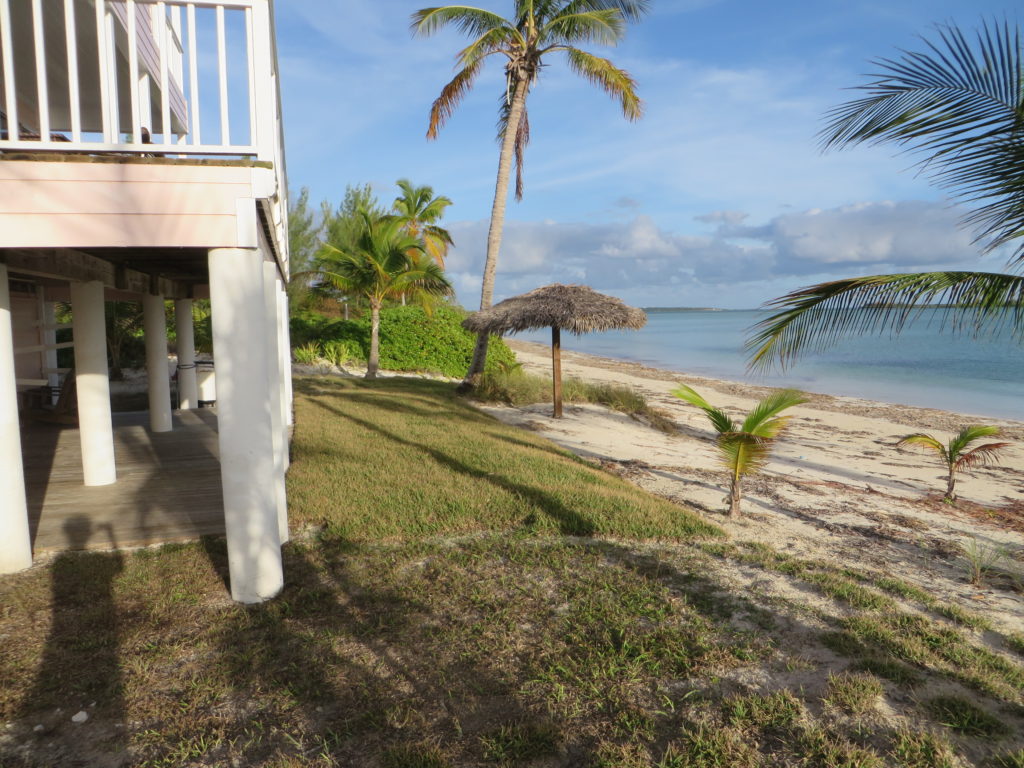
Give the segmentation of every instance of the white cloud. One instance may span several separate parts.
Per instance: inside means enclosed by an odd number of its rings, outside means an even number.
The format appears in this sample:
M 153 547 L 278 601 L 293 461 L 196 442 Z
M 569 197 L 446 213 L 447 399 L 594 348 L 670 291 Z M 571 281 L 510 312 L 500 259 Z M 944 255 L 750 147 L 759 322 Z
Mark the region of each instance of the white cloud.
M 743 226 L 744 213 L 725 210 L 704 215 L 703 220 L 720 223 L 716 231 L 706 236 L 668 231 L 646 215 L 601 224 L 509 221 L 505 229 L 498 270 L 497 292 L 499 299 L 551 282 L 583 283 L 645 305 L 669 303 L 694 305 L 745 306 L 760 303 L 800 284 L 856 274 L 932 268 L 980 268 L 976 248 L 970 245 L 970 235 L 958 227 L 956 211 L 941 203 L 914 201 L 862 203 L 826 209 L 781 214 L 758 226 Z M 454 223 L 451 228 L 456 245 L 447 262 L 458 276 L 460 296 L 467 306 L 474 306 L 476 296 L 462 292 L 462 283 L 478 288 L 486 247 L 487 221 Z

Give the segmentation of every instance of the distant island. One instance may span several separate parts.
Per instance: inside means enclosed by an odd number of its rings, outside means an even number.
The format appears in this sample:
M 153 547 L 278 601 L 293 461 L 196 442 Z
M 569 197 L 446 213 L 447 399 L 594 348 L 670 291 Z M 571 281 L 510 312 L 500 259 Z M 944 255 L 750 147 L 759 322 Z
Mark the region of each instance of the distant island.
M 693 312 L 716 312 L 725 311 L 719 308 L 703 307 L 643 307 L 642 309 L 648 313 L 670 313 Z

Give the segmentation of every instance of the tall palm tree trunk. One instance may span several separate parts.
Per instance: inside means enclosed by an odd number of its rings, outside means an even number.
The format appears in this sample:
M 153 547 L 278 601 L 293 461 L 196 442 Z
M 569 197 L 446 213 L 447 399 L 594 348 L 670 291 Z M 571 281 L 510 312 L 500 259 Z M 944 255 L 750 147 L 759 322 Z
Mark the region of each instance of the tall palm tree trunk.
M 371 325 L 370 348 L 365 379 L 372 380 L 376 379 L 379 366 L 379 337 L 380 315 L 380 304 L 375 301 L 371 303 Z
M 502 238 L 509 183 L 515 142 L 527 95 L 528 85 L 526 79 L 519 79 L 513 94 L 506 129 L 501 146 L 494 199 L 492 209 L 487 244 L 487 250 L 482 282 L 480 310 L 490 309 L 492 303 L 497 260 Z M 485 367 L 489 337 L 486 332 L 481 332 L 478 336 L 471 363 L 462 386 L 470 388 L 476 386 Z

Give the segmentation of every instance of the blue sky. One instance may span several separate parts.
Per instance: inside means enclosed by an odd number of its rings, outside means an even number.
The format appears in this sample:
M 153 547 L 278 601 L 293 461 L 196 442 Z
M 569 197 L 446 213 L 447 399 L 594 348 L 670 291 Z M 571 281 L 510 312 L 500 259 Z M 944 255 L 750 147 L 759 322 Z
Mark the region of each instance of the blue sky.
M 616 49 L 592 48 L 635 76 L 647 111 L 637 124 L 624 121 L 613 102 L 554 58 L 529 97 L 532 139 L 525 160 L 525 197 L 519 204 L 510 199 L 496 287 L 497 300 L 551 282 L 581 282 L 640 306 L 752 307 L 801 285 L 842 276 L 940 268 L 999 269 L 1004 258 L 982 257 L 956 222 L 963 212 L 912 170 L 913 159 L 888 146 L 819 153 L 815 137 L 826 109 L 848 98 L 874 59 L 924 47 L 919 38 L 947 20 L 971 30 L 985 17 L 1019 19 L 1012 3 L 983 0 L 653 0 L 651 12 Z M 457 242 L 447 264 L 463 305 L 476 308 L 498 155 L 494 125 L 504 82 L 497 57 L 435 142 L 425 140 L 429 106 L 453 73 L 453 56 L 466 42 L 454 32 L 413 39 L 408 30 L 409 15 L 426 3 L 401 0 L 282 0 L 276 4 L 289 176 L 293 188 L 309 186 L 313 200 L 340 201 L 347 184 L 370 183 L 385 203 L 394 198 L 396 178 L 429 185 L 454 201 L 445 222 Z M 513 0 L 486 0 L 475 4 L 509 16 Z

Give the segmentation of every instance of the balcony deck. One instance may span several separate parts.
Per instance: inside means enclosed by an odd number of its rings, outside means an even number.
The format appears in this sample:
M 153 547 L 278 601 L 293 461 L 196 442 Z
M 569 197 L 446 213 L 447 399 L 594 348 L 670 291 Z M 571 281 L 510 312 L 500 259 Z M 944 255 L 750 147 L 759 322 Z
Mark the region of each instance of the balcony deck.
M 114 413 L 113 418 L 118 481 L 110 486 L 84 487 L 78 429 L 37 422 L 23 423 L 22 441 L 30 524 L 34 552 L 150 545 L 162 542 L 191 540 L 207 534 L 224 534 L 224 519 L 218 450 L 216 414 L 210 409 L 174 412 L 172 432 L 153 434 L 148 427 L 148 413 Z M 81 519 L 88 519 L 88 538 L 82 535 Z

